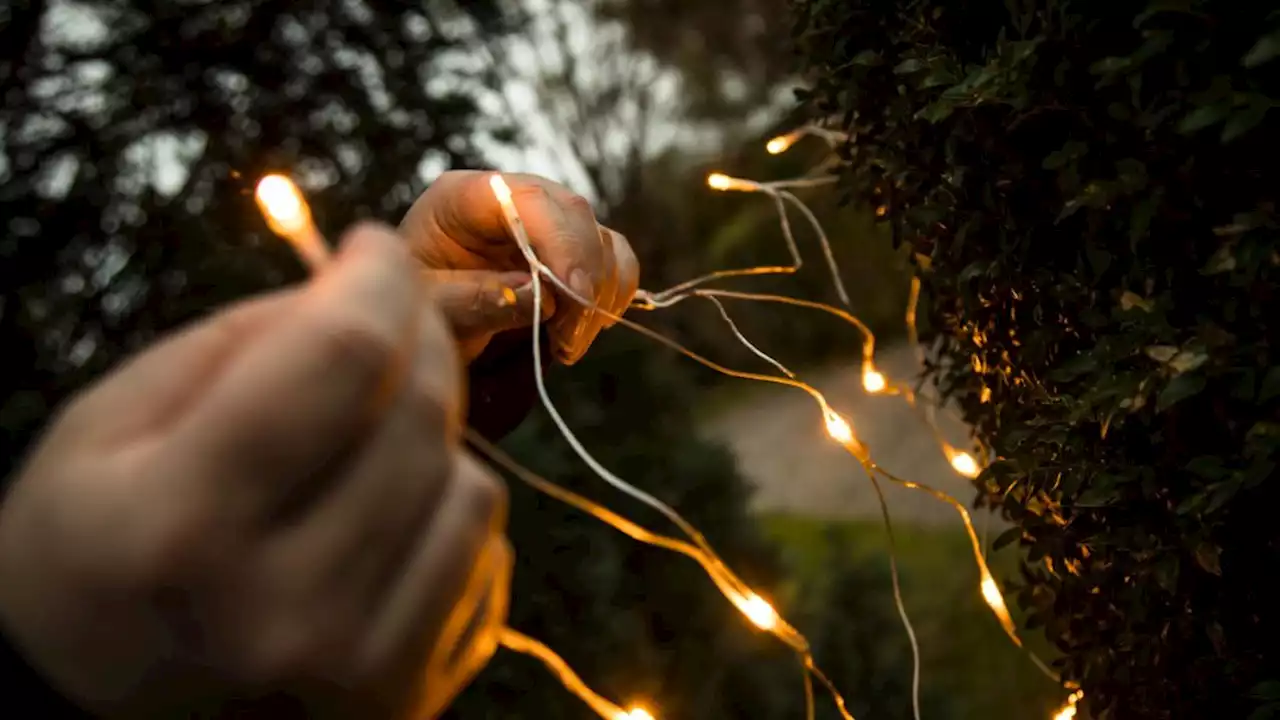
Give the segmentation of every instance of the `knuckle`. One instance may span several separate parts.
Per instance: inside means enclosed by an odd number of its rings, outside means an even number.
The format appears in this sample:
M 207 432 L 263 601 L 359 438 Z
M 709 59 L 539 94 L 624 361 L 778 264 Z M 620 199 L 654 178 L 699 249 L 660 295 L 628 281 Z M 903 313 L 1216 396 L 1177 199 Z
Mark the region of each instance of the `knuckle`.
M 294 613 L 274 618 L 253 628 L 255 632 L 242 643 L 245 648 L 237 662 L 250 680 L 256 683 L 274 684 L 323 674 L 330 676 L 347 674 L 346 661 L 350 656 L 351 639 L 355 634 L 349 622 L 328 617 L 323 621 L 311 620 L 308 613 Z
M 564 199 L 564 204 L 568 212 L 588 215 L 594 219 L 594 210 L 589 200 L 582 196 L 577 194 L 570 194 Z
M 455 421 L 455 403 L 440 389 L 439 384 L 430 380 L 421 378 L 414 381 L 412 391 L 413 397 L 410 403 L 413 424 L 422 429 L 430 437 L 443 439 L 446 435 L 450 435 Z M 444 452 L 434 452 L 438 448 L 430 447 L 431 455 L 444 456 Z M 440 472 L 447 471 L 447 464 Z M 427 445 L 435 445 L 434 440 Z
M 492 472 L 473 459 L 467 457 L 460 465 L 459 481 L 462 485 L 462 490 L 468 510 L 478 522 L 497 525 L 505 522 L 508 500 L 507 488 Z
M 371 378 L 380 377 L 385 368 L 394 361 L 398 349 L 395 338 L 371 324 L 352 319 L 331 318 L 321 324 L 321 352 L 337 367 L 367 375 Z

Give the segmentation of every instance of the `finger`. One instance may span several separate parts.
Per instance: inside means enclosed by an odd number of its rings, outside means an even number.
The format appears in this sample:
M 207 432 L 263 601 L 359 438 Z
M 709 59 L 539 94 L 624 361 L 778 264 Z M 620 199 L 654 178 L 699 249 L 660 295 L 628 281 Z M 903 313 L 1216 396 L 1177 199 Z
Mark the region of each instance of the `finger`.
M 534 302 L 530 274 L 526 272 L 509 272 L 430 270 L 423 273 L 430 282 L 430 294 L 443 313 L 458 340 L 530 326 L 535 315 Z M 555 305 L 554 298 L 547 292 L 542 299 L 542 316 L 545 320 L 554 313 Z
M 246 347 L 282 318 L 301 293 L 295 290 L 287 290 L 244 301 L 179 331 L 126 362 L 97 383 L 67 410 L 65 430 L 74 433 L 83 441 L 104 446 L 123 441 L 141 439 L 168 428 L 200 394 L 213 384 L 218 374 L 236 353 Z
M 619 280 L 611 232 L 602 226 L 598 226 L 597 231 L 603 251 L 603 258 L 605 280 L 599 288 L 595 302 L 600 310 L 591 313 L 575 335 L 564 339 L 559 357 L 564 364 L 571 365 L 579 361 L 593 342 L 609 317 L 608 313 L 612 311 L 612 303 L 619 286 Z
M 619 278 L 618 289 L 613 299 L 612 313 L 620 318 L 630 306 L 639 288 L 640 280 L 640 268 L 638 260 L 632 247 L 626 237 L 620 233 L 606 228 L 610 234 L 613 246 L 617 272 Z M 610 317 L 605 327 L 610 327 L 618 321 Z
M 376 617 L 364 651 L 372 664 L 378 664 L 376 659 L 420 652 L 422 663 L 413 663 L 416 668 L 425 667 L 428 652 L 438 644 L 451 617 L 466 594 L 467 587 L 491 537 L 500 533 L 506 519 L 506 496 L 502 485 L 470 455 L 463 453 L 458 456 L 456 469 L 434 514 L 421 526 L 415 551 L 400 570 L 398 581 L 386 596 Z
M 421 306 L 421 283 L 412 270 L 403 242 L 388 229 L 368 224 L 349 232 L 337 261 L 310 284 L 284 324 L 241 353 L 185 418 L 172 446 L 187 455 L 208 458 L 220 479 L 252 486 L 255 497 L 282 499 L 298 487 L 316 483 L 384 410 L 398 383 L 403 380 L 414 322 Z
M 509 543 L 504 536 L 493 535 L 486 546 L 482 560 L 478 563 L 462 600 L 456 607 L 430 657 L 427 667 L 429 682 L 437 678 L 446 691 L 437 696 L 424 715 L 431 718 L 480 672 L 497 650 L 501 629 L 506 625 L 510 595 L 510 582 L 514 556 Z
M 461 424 L 461 369 L 443 315 L 430 303 L 421 314 L 411 377 L 394 398 L 391 408 L 375 431 L 344 466 L 342 481 L 336 482 L 285 540 L 300 566 L 315 568 L 323 588 L 332 588 L 362 610 L 382 597 L 391 578 L 416 541 L 421 525 L 435 513 L 452 475 Z

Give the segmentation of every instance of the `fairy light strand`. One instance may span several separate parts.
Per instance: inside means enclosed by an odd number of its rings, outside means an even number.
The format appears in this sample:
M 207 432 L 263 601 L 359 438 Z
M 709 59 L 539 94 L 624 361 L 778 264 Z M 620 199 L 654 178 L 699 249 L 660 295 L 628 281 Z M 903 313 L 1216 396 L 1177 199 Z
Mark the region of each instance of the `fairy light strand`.
M 834 410 L 820 392 L 800 380 L 744 337 L 719 301 L 720 297 L 783 303 L 822 310 L 839 316 L 859 329 L 864 338 L 863 383 L 867 392 L 901 394 L 910 405 L 916 406 L 916 393 L 888 381 L 874 366 L 874 336 L 857 317 L 827 305 L 785 297 L 700 288 L 704 283 L 739 276 L 795 273 L 803 264 L 785 206 L 790 202 L 805 216 L 818 237 L 842 302 L 849 304 L 826 234 L 813 212 L 789 190 L 830 184 L 835 178 L 826 176 L 762 183 L 714 173 L 707 181 L 713 189 L 763 193 L 774 199 L 793 262 L 791 267 L 765 267 L 715 272 L 658 293 L 638 292 L 635 307 L 652 310 L 673 305 L 695 295 L 713 302 L 739 342 L 789 377 L 781 378 L 731 370 L 700 356 L 659 333 L 610 313 L 572 292 L 536 258 L 504 182 L 495 173 L 492 186 L 515 237 L 532 270 L 535 304 L 540 308 L 543 276 L 564 295 L 664 344 L 710 368 L 733 377 L 788 385 L 808 392 L 820 408 L 829 435 L 843 445 L 866 469 L 877 493 L 888 535 L 895 599 L 913 647 L 913 711 L 919 720 L 919 649 L 901 598 L 891 518 L 876 475 L 909 488 L 921 490 L 954 507 L 960 514 L 974 549 L 982 594 L 1011 640 L 1021 646 L 1003 597 L 985 561 L 985 556 L 967 509 L 954 498 L 929 486 L 901 479 L 872 462 L 869 451 L 858 440 L 848 420 Z M 698 530 L 667 505 L 609 472 L 586 451 L 557 412 L 542 381 L 540 354 L 534 353 L 539 394 L 552 419 L 578 455 L 609 484 L 662 513 L 695 542 L 697 547 L 645 531 L 632 523 L 629 532 L 622 527 L 629 522 L 580 496 L 581 504 L 562 496 L 556 497 L 595 515 L 636 539 L 684 554 L 699 562 L 720 591 L 757 627 L 773 633 L 799 653 L 805 670 L 807 717 L 813 717 L 811 676 L 830 691 L 844 720 L 852 720 L 842 696 L 815 664 L 804 637 L 779 617 L 775 609 L 730 571 Z M 312 271 L 320 268 L 330 257 L 299 190 L 286 178 L 268 175 L 258 186 L 257 201 L 273 231 L 285 238 Z M 504 647 L 538 657 L 559 676 L 563 684 L 607 720 L 653 720 L 643 708 L 625 711 L 600 697 L 578 679 L 576 684 L 565 679 L 578 677 L 549 648 L 508 628 L 502 634 Z M 977 461 L 944 441 L 932 416 L 934 401 L 919 407 L 956 472 L 973 478 L 982 470 Z M 914 276 L 907 311 L 908 338 L 923 365 L 924 351 L 918 340 L 915 321 L 920 279 Z M 1056 720 L 1073 718 L 1082 693 L 1075 691 Z M 1057 681 L 1057 676 L 1033 653 L 1034 663 Z M 535 341 L 541 323 L 534 322 Z M 543 491 L 559 487 L 547 483 Z
M 536 309 L 541 307 L 542 281 L 544 277 L 571 299 L 629 327 L 644 328 L 598 306 L 595 302 L 577 295 L 539 259 L 533 249 L 508 187 L 500 174 L 491 176 L 491 187 L 500 205 L 508 228 L 530 266 L 535 312 L 533 327 L 533 356 L 535 384 L 544 407 L 569 444 L 587 465 L 610 484 L 659 511 L 689 536 L 716 565 L 727 570 L 721 577 L 728 581 L 736 580 L 700 532 L 669 506 L 618 477 L 600 464 L 582 445 L 560 415 L 549 395 L 542 374 L 541 353 L 537 351 L 540 341 L 541 323 Z M 806 668 L 829 690 L 844 720 L 855 720 L 848 711 L 843 697 L 816 665 L 805 638 L 779 616 L 775 609 L 760 596 L 744 586 L 733 593 L 724 593 L 742 613 L 758 627 L 773 634 L 805 658 Z M 802 383 L 786 379 L 755 375 L 752 377 L 808 388 Z M 680 345 L 644 327 L 646 333 L 676 347 Z M 814 395 L 821 396 L 815 389 L 807 388 Z

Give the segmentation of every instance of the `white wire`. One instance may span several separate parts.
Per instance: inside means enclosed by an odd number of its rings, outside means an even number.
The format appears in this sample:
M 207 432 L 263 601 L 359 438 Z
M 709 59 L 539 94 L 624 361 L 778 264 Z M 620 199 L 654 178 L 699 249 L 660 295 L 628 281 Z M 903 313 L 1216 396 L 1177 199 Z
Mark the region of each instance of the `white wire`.
M 699 545 L 705 545 L 705 541 L 696 528 L 672 508 L 652 495 L 636 487 L 612 473 L 594 458 L 581 443 L 560 414 L 551 399 L 543 377 L 543 364 L 540 350 L 541 336 L 542 279 L 543 275 L 566 296 L 588 309 L 595 308 L 594 304 L 571 290 L 539 260 L 520 230 L 513 229 L 519 246 L 530 266 L 534 301 L 533 346 L 533 357 L 535 384 L 542 403 L 554 423 L 577 454 L 594 472 L 615 488 L 658 511 L 677 526 Z
M 818 236 L 834 283 L 842 303 L 847 309 L 851 305 L 849 297 L 845 287 L 827 235 L 820 221 L 807 205 L 791 192 L 784 190 L 765 190 L 771 193 L 775 192 L 796 206 L 809 221 L 813 229 Z

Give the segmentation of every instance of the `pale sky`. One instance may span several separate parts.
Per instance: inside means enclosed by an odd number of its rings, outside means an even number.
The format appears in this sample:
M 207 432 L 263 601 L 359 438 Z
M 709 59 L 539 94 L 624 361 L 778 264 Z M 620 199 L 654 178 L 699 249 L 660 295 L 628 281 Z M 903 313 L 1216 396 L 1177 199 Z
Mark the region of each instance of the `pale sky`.
M 428 82 L 443 91 L 471 84 L 483 114 L 497 118 L 515 117 L 524 133 L 524 142 L 517 146 L 498 143 L 491 135 L 478 130 L 473 140 L 491 165 L 504 170 L 536 173 L 563 182 L 582 194 L 591 195 L 585 174 L 567 149 L 565 132 L 538 106 L 536 72 L 564 61 L 547 19 L 547 0 L 523 0 L 536 22 L 508 41 L 503 49 L 512 63 L 500 94 L 475 85 L 466 74 L 492 61 L 483 55 L 464 51 L 440 60 L 437 77 Z M 143 181 L 165 194 L 174 194 L 186 183 L 188 163 L 203 153 L 205 141 L 202 133 L 177 134 L 168 132 L 151 135 L 129 149 L 129 157 L 150 170 L 147 178 L 138 177 L 130 190 L 140 190 Z M 43 39 L 50 44 L 91 45 L 106 36 L 109 26 L 92 10 L 74 0 L 53 0 L 42 27 Z M 673 113 L 657 118 L 648 150 L 653 154 L 677 145 L 702 154 L 723 144 L 723 133 L 716 127 L 695 126 Z M 63 94 L 75 88 L 71 102 L 87 108 L 103 103 L 101 84 L 112 70 L 106 63 L 82 65 L 73 76 L 47 83 L 36 91 Z M 623 31 L 618 27 L 604 27 L 594 22 L 585 8 L 576 5 L 570 24 L 570 47 L 584 58 L 590 57 L 593 42 Z M 658 67 L 650 58 L 636 55 L 631 62 L 644 64 L 654 80 L 646 87 L 656 105 L 677 103 L 681 85 L 678 73 Z M 41 185 L 41 192 L 54 196 L 66 190 L 78 169 L 77 162 L 69 157 L 53 162 Z M 791 103 L 790 92 L 782 92 L 777 104 L 744 121 L 744 127 L 761 129 Z M 626 153 L 631 139 L 616 126 L 605 134 L 605 153 Z M 446 169 L 444 157 L 424 155 L 419 171 L 421 179 L 428 182 Z M 637 110 L 633 97 L 618 105 L 619 121 L 626 121 Z M 589 87 L 596 80 L 587 61 L 575 81 Z M 337 179 L 312 174 L 304 185 L 321 186 Z M 452 23 L 445 32 L 469 33 L 465 24 Z M 7 160 L 0 153 L 0 178 L 4 173 Z M 354 69 L 362 71 L 360 57 L 351 59 Z M 373 70 L 369 82 L 380 84 Z M 339 153 L 338 162 L 348 160 Z

